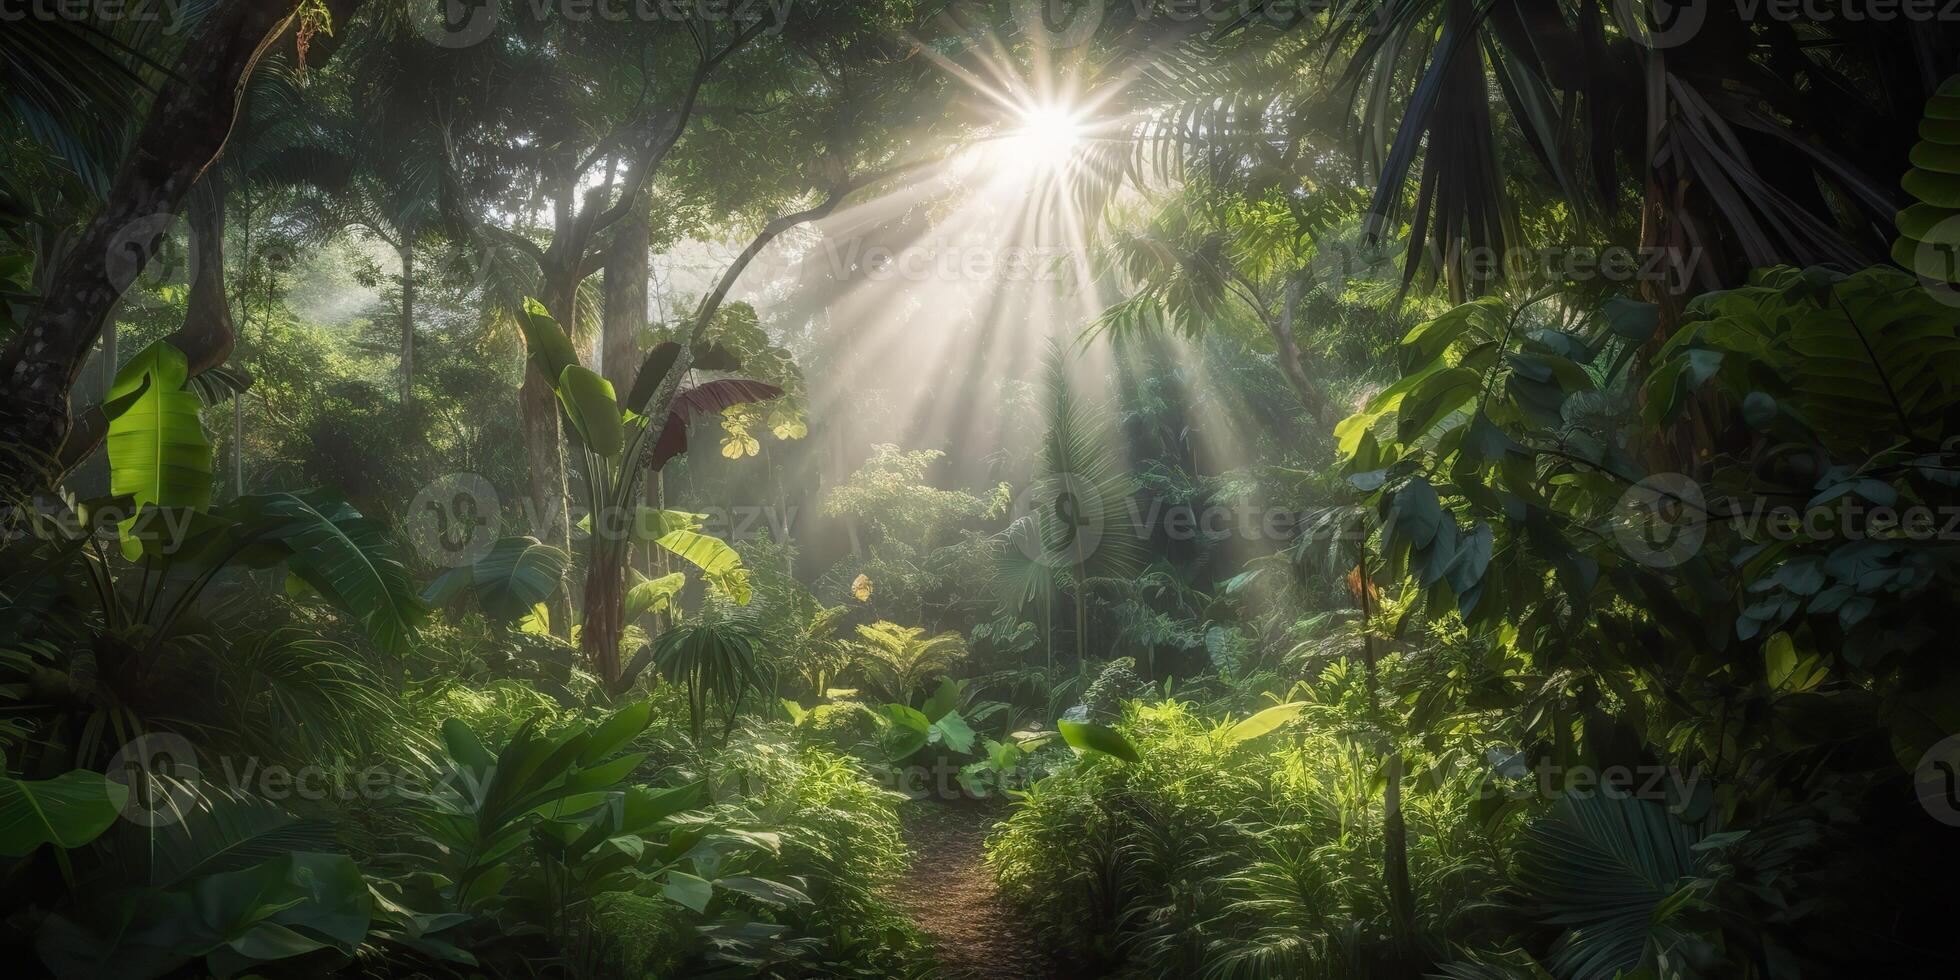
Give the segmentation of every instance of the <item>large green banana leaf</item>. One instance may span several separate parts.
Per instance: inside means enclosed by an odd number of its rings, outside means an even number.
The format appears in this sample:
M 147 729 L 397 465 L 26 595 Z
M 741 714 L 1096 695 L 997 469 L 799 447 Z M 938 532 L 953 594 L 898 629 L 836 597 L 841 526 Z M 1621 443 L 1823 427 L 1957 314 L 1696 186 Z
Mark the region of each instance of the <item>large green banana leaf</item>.
M 427 609 L 381 524 L 365 517 L 344 500 L 322 491 L 305 494 L 279 493 L 240 498 L 231 506 L 247 519 L 264 524 L 266 538 L 280 541 L 290 549 L 289 571 L 360 621 L 364 630 L 377 646 L 393 655 L 405 654 Z
M 183 389 L 189 372 L 185 353 L 161 339 L 139 351 L 119 372 L 105 402 L 118 410 L 110 418 L 106 442 L 112 495 L 127 495 L 135 511 L 145 507 L 201 509 L 210 505 L 213 479 L 213 450 L 199 420 L 200 397 Z M 134 561 L 144 552 L 143 543 L 133 534 L 134 516 L 120 524 L 124 555 Z
M 745 605 L 749 602 L 752 592 L 740 554 L 730 545 L 715 537 L 689 530 L 675 530 L 658 537 L 658 545 L 700 569 L 703 576 L 724 590 L 738 605 Z
M 624 432 L 623 419 L 612 385 L 596 373 L 577 364 L 566 365 L 558 378 L 556 391 L 574 430 L 590 449 L 599 456 L 610 458 L 620 454 L 624 447 Z
M 477 601 L 485 614 L 497 620 L 508 621 L 522 617 L 538 604 L 546 601 L 561 585 L 567 561 L 564 552 L 529 537 L 508 537 L 498 540 L 487 553 L 474 564 L 472 576 Z

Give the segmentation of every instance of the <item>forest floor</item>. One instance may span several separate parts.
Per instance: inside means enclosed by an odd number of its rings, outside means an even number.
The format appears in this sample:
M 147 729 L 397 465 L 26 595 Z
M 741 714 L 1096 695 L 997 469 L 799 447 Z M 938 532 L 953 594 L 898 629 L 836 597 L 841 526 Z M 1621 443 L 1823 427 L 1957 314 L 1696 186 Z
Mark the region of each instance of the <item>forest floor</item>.
M 943 802 L 926 799 L 901 807 L 905 836 L 914 856 L 903 893 L 914 923 L 933 940 L 941 968 L 939 976 L 952 980 L 995 980 L 999 978 L 1045 980 L 1063 975 L 999 894 L 984 860 L 983 841 L 995 822 L 1006 818 L 1005 810 L 998 803 L 977 801 Z

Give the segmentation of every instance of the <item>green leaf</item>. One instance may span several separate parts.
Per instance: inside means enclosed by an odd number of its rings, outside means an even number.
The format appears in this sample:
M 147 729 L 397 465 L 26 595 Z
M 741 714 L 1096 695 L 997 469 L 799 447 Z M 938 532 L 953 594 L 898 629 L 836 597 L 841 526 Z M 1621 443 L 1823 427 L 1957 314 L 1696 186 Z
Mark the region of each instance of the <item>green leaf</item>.
M 1823 682 L 1828 672 L 1821 660 L 1815 655 L 1800 655 L 1791 636 L 1786 632 L 1779 632 L 1770 636 L 1764 643 L 1766 675 L 1771 689 L 1779 693 L 1792 694 L 1811 690 Z
M 1235 744 L 1259 737 L 1275 730 L 1298 717 L 1308 706 L 1308 702 L 1292 702 L 1267 708 L 1235 724 L 1223 734 L 1227 742 Z
M 643 580 L 632 587 L 624 598 L 625 621 L 630 623 L 643 615 L 662 611 L 686 585 L 686 575 L 680 572 L 674 572 L 655 578 Z
M 80 847 L 94 840 L 113 825 L 127 797 L 128 787 L 94 771 L 75 770 L 47 780 L 29 781 L 0 777 L 0 856 L 23 857 L 44 844 L 53 844 L 65 850 Z
M 972 750 L 976 735 L 957 711 L 949 711 L 932 723 L 932 732 L 939 742 L 956 753 L 964 754 Z
M 663 896 L 696 912 L 704 912 L 712 898 L 713 888 L 709 882 L 697 876 L 676 870 L 668 872 L 662 891 Z
M 1468 404 L 1479 392 L 1482 382 L 1481 374 L 1468 368 L 1456 367 L 1428 376 L 1404 398 L 1397 409 L 1397 438 L 1401 443 L 1410 444 L 1425 436 L 1439 423 Z
M 450 718 L 443 721 L 441 729 L 445 745 L 452 759 L 461 765 L 480 772 L 486 771 L 495 764 L 495 758 L 488 751 L 465 722 L 456 718 Z
M 1625 793 L 1564 794 L 1548 816 L 1530 826 L 1526 846 L 1519 851 L 1519 878 L 1539 920 L 1569 930 L 1555 948 L 1550 962 L 1559 976 L 1609 977 L 1638 968 L 1654 935 L 1656 912 L 1695 874 L 1696 860 L 1691 848 L 1700 834 L 1661 805 Z
M 120 369 L 105 401 L 122 408 L 110 421 L 106 441 L 112 495 L 128 495 L 133 509 L 148 506 L 200 510 L 209 506 L 212 494 L 213 452 L 198 415 L 202 403 L 194 393 L 182 390 L 189 373 L 185 353 L 161 339 L 145 347 Z M 133 561 L 143 553 L 143 544 L 129 535 L 134 519 L 123 522 L 123 554 Z
M 640 701 L 615 712 L 593 730 L 592 737 L 578 758 L 580 764 L 589 766 L 622 748 L 647 729 L 652 717 L 652 706 L 650 701 Z
M 562 586 L 567 559 L 564 552 L 528 536 L 513 536 L 500 539 L 473 564 L 470 576 L 478 604 L 489 618 L 510 623 L 524 616 L 535 606 L 546 601 Z
M 558 379 L 557 394 L 573 427 L 588 448 L 601 457 L 610 458 L 620 455 L 624 449 L 624 426 L 622 414 L 612 385 L 600 375 L 577 364 L 566 365 Z
M 267 537 L 278 540 L 291 550 L 288 569 L 358 620 L 366 633 L 380 649 L 398 656 L 406 653 L 428 608 L 414 587 L 382 524 L 364 517 L 343 499 L 319 491 L 305 495 L 282 493 L 239 498 L 230 509 L 265 527 Z
M 920 708 L 929 720 L 936 721 L 959 705 L 960 685 L 950 677 L 943 677 L 938 687 Z
M 666 533 L 657 539 L 658 545 L 697 567 L 706 578 L 720 587 L 739 605 L 746 605 L 751 597 L 751 591 L 740 554 L 731 546 L 717 538 L 689 530 L 677 530 Z
M 578 363 L 578 358 L 569 338 L 557 322 L 540 302 L 532 298 L 527 298 L 518 320 L 531 357 L 545 377 L 556 383 L 563 375 L 566 368 Z
M 768 879 L 745 876 L 735 876 L 717 879 L 714 883 L 717 887 L 743 894 L 769 905 L 780 907 L 811 904 L 812 900 L 805 892 L 786 884 Z
M 1609 328 L 1613 333 L 1635 344 L 1645 344 L 1659 328 L 1659 308 L 1657 304 L 1622 298 L 1614 298 L 1606 301 L 1603 307 L 1603 313 L 1607 320 Z
M 1132 763 L 1140 762 L 1140 757 L 1132 743 L 1115 729 L 1100 724 L 1063 720 L 1058 723 L 1058 727 L 1066 743 L 1077 750 L 1111 756 Z

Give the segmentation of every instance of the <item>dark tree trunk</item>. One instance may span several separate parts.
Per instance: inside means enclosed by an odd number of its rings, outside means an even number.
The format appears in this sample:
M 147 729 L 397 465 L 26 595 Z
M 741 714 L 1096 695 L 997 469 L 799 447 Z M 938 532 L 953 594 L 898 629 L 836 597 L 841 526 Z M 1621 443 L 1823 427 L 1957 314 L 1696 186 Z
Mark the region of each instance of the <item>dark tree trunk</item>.
M 189 376 L 195 377 L 225 362 L 231 354 L 237 337 L 224 286 L 225 184 L 217 169 L 208 172 L 189 196 L 187 214 L 192 273 L 183 324 L 164 339 L 186 355 Z M 108 421 L 97 404 L 78 414 L 58 456 L 57 478 L 85 461 L 100 445 L 107 433 Z M 113 328 L 105 333 L 104 397 L 115 377 L 115 336 Z M 118 304 L 112 304 L 110 317 Z
M 582 604 L 581 648 L 606 690 L 616 693 L 621 675 L 621 639 L 623 632 L 624 579 L 630 548 L 626 541 L 606 541 L 595 535 L 592 539 Z
M 0 439 L 14 451 L 0 453 L 0 489 L 34 490 L 59 474 L 58 454 L 72 427 L 68 398 L 89 352 L 127 283 L 111 281 L 109 256 L 113 252 L 140 267 L 156 253 L 164 218 L 176 214 L 186 195 L 221 152 L 233 126 L 245 83 L 264 52 L 292 29 L 299 0 L 237 0 L 216 7 L 177 59 L 102 207 L 61 264 L 42 303 L 0 358 L 0 377 L 7 394 L 0 406 Z M 328 0 L 326 8 L 334 24 L 342 26 L 361 0 Z

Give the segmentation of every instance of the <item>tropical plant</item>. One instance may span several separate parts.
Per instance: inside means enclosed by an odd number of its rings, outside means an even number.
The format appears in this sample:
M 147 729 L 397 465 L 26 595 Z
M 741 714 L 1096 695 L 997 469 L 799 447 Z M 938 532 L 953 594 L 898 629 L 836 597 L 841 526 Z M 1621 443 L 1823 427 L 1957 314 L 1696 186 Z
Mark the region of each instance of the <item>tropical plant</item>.
M 738 363 L 717 348 L 704 348 L 683 361 L 681 344 L 669 343 L 655 347 L 641 367 L 623 408 L 609 381 L 578 363 L 569 338 L 542 304 L 528 300 L 522 321 L 534 364 L 547 377 L 577 441 L 591 531 L 582 623 L 582 645 L 603 683 L 616 688 L 623 683 L 620 643 L 625 619 L 627 562 L 634 541 L 660 545 L 701 568 L 740 604 L 747 604 L 748 589 L 733 548 L 697 532 L 699 518 L 649 508 L 639 503 L 643 473 L 659 471 L 670 460 L 686 451 L 690 420 L 735 406 L 775 398 L 781 390 L 752 380 L 720 380 L 680 390 L 675 367 L 733 369 Z M 658 412 L 661 424 L 656 427 L 645 414 Z
M 493 620 L 511 622 L 530 614 L 561 587 L 567 562 L 563 553 L 528 536 L 499 538 L 477 559 L 444 572 L 426 586 L 420 595 L 428 604 L 441 607 L 454 601 L 467 590 L 481 611 Z
M 854 657 L 853 667 L 860 672 L 867 686 L 882 700 L 908 705 L 915 703 L 925 692 L 925 686 L 933 675 L 947 670 L 966 655 L 965 640 L 956 633 L 942 633 L 926 638 L 924 628 L 903 626 L 886 621 L 856 627 L 857 640 L 848 643 Z
M 712 701 L 720 706 L 725 735 L 731 732 L 743 701 L 748 694 L 767 686 L 756 652 L 757 630 L 749 623 L 732 620 L 697 620 L 683 623 L 662 634 L 648 652 L 652 663 L 661 674 L 684 685 L 688 693 L 690 733 L 699 744 Z
M 1070 357 L 1060 344 L 1052 344 L 1044 362 L 1045 429 L 1027 511 L 1016 516 L 996 545 L 995 580 L 1006 610 L 1019 613 L 1033 603 L 1048 652 L 1048 671 L 1054 672 L 1052 617 L 1057 598 L 1064 588 L 1073 596 L 1076 661 L 1086 669 L 1089 647 L 1088 593 L 1096 579 L 1124 579 L 1142 569 L 1141 536 L 1128 515 L 1134 484 L 1120 466 L 1113 435 L 1100 416 L 1078 399 L 1069 376 Z

